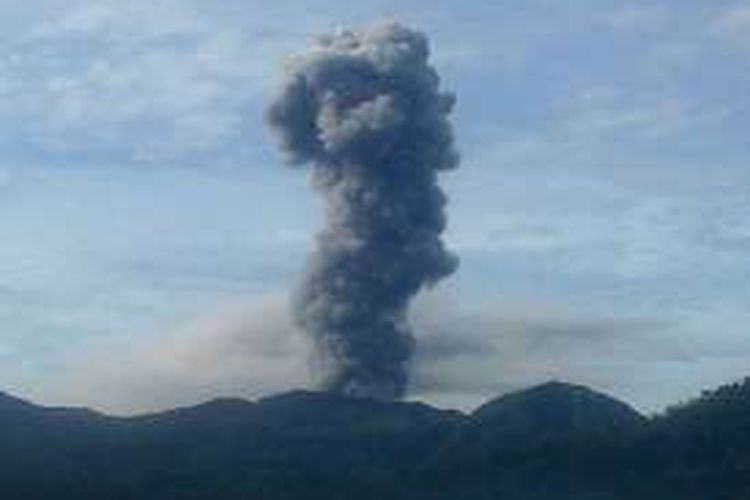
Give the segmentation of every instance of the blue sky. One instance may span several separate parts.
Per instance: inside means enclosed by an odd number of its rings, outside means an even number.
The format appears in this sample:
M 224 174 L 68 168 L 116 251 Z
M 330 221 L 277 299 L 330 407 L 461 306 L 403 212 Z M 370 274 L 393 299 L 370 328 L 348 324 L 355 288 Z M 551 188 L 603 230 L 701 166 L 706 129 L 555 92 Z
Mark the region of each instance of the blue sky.
M 192 403 L 219 394 L 255 396 L 307 384 L 306 343 L 290 325 L 285 300 L 299 277 L 318 222 L 318 202 L 303 173 L 282 166 L 262 122 L 263 108 L 288 56 L 302 49 L 312 36 L 342 27 L 394 19 L 425 31 L 431 37 L 434 63 L 458 98 L 454 122 L 463 165 L 442 180 L 450 199 L 448 242 L 462 260 L 459 272 L 416 303 L 412 316 L 422 345 L 415 364 L 414 398 L 467 409 L 498 393 L 553 378 L 586 383 L 652 411 L 690 396 L 707 387 L 750 374 L 750 264 L 750 142 L 750 5 L 740 1 L 509 0 L 493 2 L 312 0 L 263 2 L 232 0 L 29 0 L 0 5 L 0 388 L 50 404 L 85 404 L 121 414 Z

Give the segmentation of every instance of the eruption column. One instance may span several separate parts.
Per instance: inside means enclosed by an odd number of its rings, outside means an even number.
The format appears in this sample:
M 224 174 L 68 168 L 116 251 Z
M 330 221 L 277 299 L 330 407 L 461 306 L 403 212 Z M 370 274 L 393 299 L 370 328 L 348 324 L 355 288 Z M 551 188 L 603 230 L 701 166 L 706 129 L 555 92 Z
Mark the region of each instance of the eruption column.
M 297 323 L 312 336 L 323 367 L 323 386 L 327 390 L 348 395 L 388 400 L 403 397 L 408 380 L 409 364 L 416 345 L 407 320 L 409 302 L 420 290 L 451 274 L 457 267 L 457 258 L 446 250 L 440 238 L 446 223 L 444 212 L 446 198 L 436 182 L 439 172 L 456 167 L 458 162 L 447 117 L 453 107 L 454 97 L 439 90 L 439 76 L 428 63 L 429 47 L 424 35 L 393 23 L 357 32 L 346 31 L 319 39 L 311 49 L 294 60 L 267 113 L 268 122 L 289 162 L 311 166 L 314 185 L 325 199 L 325 224 L 292 305 Z

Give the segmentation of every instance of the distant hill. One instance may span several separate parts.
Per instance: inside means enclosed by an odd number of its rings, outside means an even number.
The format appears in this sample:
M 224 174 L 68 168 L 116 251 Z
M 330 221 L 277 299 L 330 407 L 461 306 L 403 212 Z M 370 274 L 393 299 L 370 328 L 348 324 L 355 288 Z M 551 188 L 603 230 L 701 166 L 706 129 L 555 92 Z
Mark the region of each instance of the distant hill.
M 557 382 L 550 382 L 525 391 L 510 394 L 484 404 L 471 415 L 468 429 L 484 445 L 491 443 L 502 448 L 513 446 L 521 448 L 559 444 L 596 435 L 603 438 L 630 432 L 644 424 L 646 419 L 627 404 L 584 387 Z
M 750 380 L 709 392 L 656 418 L 646 418 L 624 403 L 581 386 L 553 382 L 494 399 L 468 415 L 415 403 L 385 403 L 300 390 L 251 402 L 239 399 L 218 399 L 197 406 L 137 417 L 115 418 L 84 409 L 46 408 L 0 393 L 0 493 L 5 499 L 106 500 L 352 499 L 519 500 L 750 500 Z

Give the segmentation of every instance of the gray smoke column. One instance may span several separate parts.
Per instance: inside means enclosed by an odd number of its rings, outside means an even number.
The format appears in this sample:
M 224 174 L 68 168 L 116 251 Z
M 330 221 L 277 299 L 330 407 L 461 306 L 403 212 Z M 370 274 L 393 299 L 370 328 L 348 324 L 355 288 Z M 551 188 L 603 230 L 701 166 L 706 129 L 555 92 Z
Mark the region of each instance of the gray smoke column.
M 348 395 L 378 399 L 395 399 L 404 396 L 415 340 L 407 321 L 408 306 L 415 294 L 450 274 L 457 268 L 457 258 L 446 250 L 440 238 L 446 224 L 444 209 L 446 198 L 436 182 L 439 172 L 456 167 L 458 162 L 447 117 L 453 106 L 454 96 L 441 92 L 437 72 L 428 64 L 429 48 L 425 35 L 393 23 L 355 32 L 346 31 L 318 39 L 313 47 L 292 61 L 285 80 L 268 110 L 267 119 L 290 163 L 310 165 L 315 186 L 325 199 L 325 227 L 317 237 L 317 246 L 294 301 L 295 321 L 313 337 L 324 370 L 324 389 Z

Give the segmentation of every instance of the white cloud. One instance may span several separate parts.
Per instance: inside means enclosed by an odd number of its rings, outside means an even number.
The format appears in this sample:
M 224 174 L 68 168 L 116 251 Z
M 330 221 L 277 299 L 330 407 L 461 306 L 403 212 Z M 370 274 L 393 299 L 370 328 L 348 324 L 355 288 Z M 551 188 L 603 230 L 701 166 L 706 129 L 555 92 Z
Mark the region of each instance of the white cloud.
M 590 142 L 606 138 L 617 138 L 621 140 L 643 138 L 651 140 L 663 138 L 689 128 L 717 123 L 731 114 L 732 110 L 721 105 L 710 105 L 699 100 L 639 90 L 630 90 L 611 88 L 594 88 L 578 92 L 572 100 L 561 122 L 563 133 L 569 140 Z
M 25 143 L 49 152 L 81 153 L 102 152 L 142 160 L 164 160 L 204 152 L 215 152 L 239 141 L 249 127 L 257 127 L 261 119 L 255 103 L 279 62 L 288 39 L 275 32 L 226 22 L 209 16 L 201 17 L 202 11 L 191 3 L 163 0 L 156 2 L 77 2 L 51 14 L 27 35 L 9 44 L 9 54 L 0 68 L 0 125 Z
M 482 158 L 482 163 L 500 165 L 504 168 L 483 172 L 480 186 L 469 179 L 451 185 L 451 215 L 450 244 L 465 255 L 470 268 L 476 255 L 487 256 L 478 266 L 493 270 L 500 280 L 510 274 L 522 272 L 530 279 L 539 274 L 562 279 L 568 276 L 607 276 L 614 280 L 626 278 L 647 281 L 666 277 L 691 283 L 708 282 L 721 275 L 738 276 L 746 266 L 750 226 L 745 215 L 750 209 L 750 203 L 742 186 L 749 182 L 743 168 L 731 169 L 721 165 L 635 164 L 620 160 L 613 166 L 599 164 L 596 157 L 576 165 L 566 150 L 541 142 L 530 146 L 520 160 L 506 158 L 512 148 L 498 147 L 498 159 Z
M 724 11 L 716 18 L 710 27 L 709 32 L 725 39 L 729 41 L 738 43 L 744 46 L 750 47 L 750 6 L 744 5 L 739 5 Z
M 658 33 L 664 24 L 665 20 L 669 18 L 670 13 L 661 7 L 652 5 L 629 5 L 605 12 L 599 16 L 599 22 L 608 27 L 614 30 L 629 33 L 636 33 L 641 34 L 646 33 L 651 34 Z
M 136 0 L 101 0 L 95 3 L 77 0 L 68 3 L 62 8 L 52 9 L 45 20 L 32 30 L 28 37 L 29 41 L 43 41 L 53 39 L 59 39 L 63 36 L 85 38 L 96 37 L 105 42 L 142 42 L 148 39 L 158 39 L 172 35 L 179 35 L 196 31 L 205 28 L 205 23 L 197 12 L 191 10 L 185 2 L 170 0 L 154 0 L 147 3 Z

